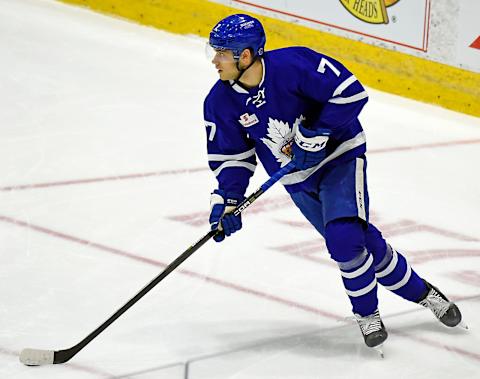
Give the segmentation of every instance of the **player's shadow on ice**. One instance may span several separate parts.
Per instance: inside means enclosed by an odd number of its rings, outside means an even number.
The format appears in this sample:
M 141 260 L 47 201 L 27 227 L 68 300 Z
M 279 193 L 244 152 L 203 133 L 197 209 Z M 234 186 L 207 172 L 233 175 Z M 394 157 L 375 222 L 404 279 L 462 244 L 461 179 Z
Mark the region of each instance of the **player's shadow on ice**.
M 384 321 L 387 328 L 393 336 L 402 336 L 407 338 L 410 336 L 414 337 L 417 336 L 421 336 L 427 334 L 430 336 L 437 334 L 439 336 L 446 334 L 454 336 L 462 335 L 468 333 L 468 329 L 465 329 L 459 326 L 455 327 L 448 327 L 442 324 L 437 320 L 417 322 L 412 321 L 407 324 L 405 323 L 401 325 L 396 325 L 392 323 L 389 328 L 388 323 L 388 319 Z
M 320 359 L 343 356 L 370 359 L 378 359 L 378 354 L 364 344 L 363 338 L 355 321 L 339 321 L 337 325 L 322 328 L 315 324 L 283 322 L 267 322 L 263 320 L 257 323 L 250 321 L 248 327 L 239 329 L 238 325 L 229 327 L 223 324 L 223 332 L 211 330 L 214 334 L 214 338 L 223 346 L 225 350 L 210 355 L 209 358 L 252 354 L 255 357 L 262 353 L 266 356 L 285 353 L 290 354 L 315 357 Z M 386 326 L 391 335 L 385 345 L 385 349 L 394 348 L 406 339 L 417 339 L 423 335 L 462 335 L 469 332 L 462 328 L 449 328 L 442 325 L 436 319 L 429 321 L 414 322 L 414 320 L 401 324 L 386 321 L 391 327 Z M 278 331 L 278 336 L 275 336 L 275 331 Z
M 251 354 L 255 356 L 262 354 L 268 355 L 284 353 L 322 358 L 357 355 L 365 357 L 372 356 L 372 352 L 364 346 L 363 338 L 357 325 L 353 322 L 338 322 L 338 325 L 322 328 L 315 324 L 300 324 L 269 322 L 261 321 L 255 329 L 251 323 L 249 332 L 233 332 L 233 329 L 225 333 L 216 333 L 215 338 L 224 342 L 225 351 L 216 353 L 216 357 Z M 236 343 L 230 344 L 229 341 L 239 341 L 237 340 L 249 341 L 240 344 Z M 274 330 L 279 330 L 279 336 L 271 335 Z M 270 336 L 259 337 L 267 331 Z

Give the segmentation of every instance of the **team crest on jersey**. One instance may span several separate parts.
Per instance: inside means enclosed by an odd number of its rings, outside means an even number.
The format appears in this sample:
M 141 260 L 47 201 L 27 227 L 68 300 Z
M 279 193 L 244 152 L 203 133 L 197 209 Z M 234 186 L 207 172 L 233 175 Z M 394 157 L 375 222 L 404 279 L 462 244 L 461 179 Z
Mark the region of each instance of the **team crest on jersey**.
M 291 147 L 293 142 L 295 131 L 301 121 L 305 121 L 305 117 L 301 116 L 295 120 L 293 127 L 289 126 L 288 122 L 284 122 L 276 119 L 269 118 L 269 121 L 267 131 L 267 138 L 261 138 L 262 141 L 270 150 L 282 167 L 289 163 L 292 157 Z
M 259 108 L 263 105 L 266 104 L 265 87 L 261 89 L 260 88 L 257 94 L 248 98 L 246 102 L 246 106 L 247 105 L 251 102 L 253 102 L 251 103 L 257 107 L 255 108 Z
M 258 123 L 259 121 L 258 117 L 254 114 L 248 115 L 250 114 L 246 113 L 241 115 L 239 120 L 238 120 L 242 125 L 243 126 L 247 128 Z

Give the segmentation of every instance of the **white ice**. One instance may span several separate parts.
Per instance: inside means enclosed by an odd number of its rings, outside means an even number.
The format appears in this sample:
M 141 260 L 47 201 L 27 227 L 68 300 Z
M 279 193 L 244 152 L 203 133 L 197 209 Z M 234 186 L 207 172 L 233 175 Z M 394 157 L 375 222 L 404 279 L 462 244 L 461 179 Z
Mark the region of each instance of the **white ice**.
M 347 320 L 351 310 L 335 265 L 330 261 L 323 242 L 292 205 L 281 186 L 274 187 L 246 212 L 243 230 L 220 245 L 210 241 L 66 364 L 33 368 L 22 365 L 17 358 L 22 348 L 65 349 L 79 342 L 207 231 L 208 197 L 216 182 L 207 165 L 202 110 L 203 98 L 218 77 L 203 53 L 205 41 L 197 37 L 178 36 L 48 0 L 0 0 L 0 378 L 16 379 L 99 378 L 263 378 L 480 378 L 480 179 L 480 119 L 371 90 L 362 119 L 367 135 L 372 219 L 384 232 L 390 243 L 405 254 L 415 269 L 458 302 L 470 330 L 442 328 L 429 311 L 379 289 L 380 309 L 391 336 L 384 345 L 385 359 L 365 347 L 357 325 Z M 260 167 L 252 182 L 250 192 L 268 178 Z

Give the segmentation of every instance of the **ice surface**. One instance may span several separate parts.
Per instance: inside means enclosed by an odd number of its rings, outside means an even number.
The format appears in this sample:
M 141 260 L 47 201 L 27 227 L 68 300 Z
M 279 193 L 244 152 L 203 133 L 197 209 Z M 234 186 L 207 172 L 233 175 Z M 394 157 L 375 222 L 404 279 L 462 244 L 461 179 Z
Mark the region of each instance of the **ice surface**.
M 281 186 L 274 187 L 246 212 L 243 231 L 220 244 L 208 243 L 68 363 L 32 368 L 20 364 L 18 355 L 24 347 L 58 350 L 73 346 L 105 320 L 207 230 L 208 197 L 216 182 L 207 168 L 202 111 L 203 99 L 217 75 L 204 55 L 204 41 L 195 37 L 177 36 L 47 0 L 0 0 L 0 260 L 0 378 L 28 379 L 85 378 L 361 378 L 471 378 L 480 376 L 480 231 L 478 219 L 480 212 L 480 120 L 372 90 L 362 120 L 367 134 L 372 218 L 390 242 L 407 256 L 415 269 L 457 301 L 471 330 L 447 329 L 436 322 L 430 312 L 380 289 L 380 308 L 390 335 L 384 347 L 385 359 L 365 347 L 357 326 L 344 319 L 351 314 L 336 266 L 329 260 L 324 243 L 293 206 Z M 252 182 L 251 191 L 267 178 L 260 167 Z

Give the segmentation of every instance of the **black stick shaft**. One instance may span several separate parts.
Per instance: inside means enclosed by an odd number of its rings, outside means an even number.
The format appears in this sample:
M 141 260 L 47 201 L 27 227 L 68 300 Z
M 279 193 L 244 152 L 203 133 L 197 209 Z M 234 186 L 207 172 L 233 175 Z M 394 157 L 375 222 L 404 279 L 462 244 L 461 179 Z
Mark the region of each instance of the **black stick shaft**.
M 142 289 L 103 323 L 77 344 L 68 349 L 56 351 L 54 353 L 54 364 L 64 363 L 68 361 L 88 344 L 123 314 L 173 271 L 217 233 L 217 230 L 210 231 L 186 250 L 172 262 L 157 276 Z M 281 169 L 276 173 L 258 189 L 238 205 L 233 212 L 235 215 L 239 215 L 259 197 L 286 174 L 292 170 L 293 164 L 290 163 Z
M 210 231 L 193 245 L 190 247 L 165 268 L 166 269 L 162 272 L 150 282 L 124 305 L 120 308 L 102 324 L 76 345 L 66 350 L 55 351 L 54 356 L 54 364 L 63 363 L 69 360 L 102 332 L 137 302 L 188 258 L 211 238 L 212 238 L 216 231 Z

